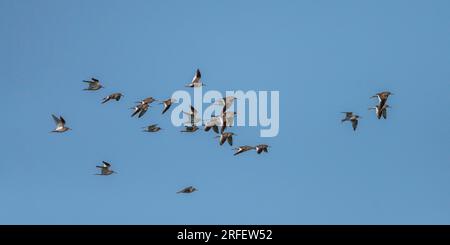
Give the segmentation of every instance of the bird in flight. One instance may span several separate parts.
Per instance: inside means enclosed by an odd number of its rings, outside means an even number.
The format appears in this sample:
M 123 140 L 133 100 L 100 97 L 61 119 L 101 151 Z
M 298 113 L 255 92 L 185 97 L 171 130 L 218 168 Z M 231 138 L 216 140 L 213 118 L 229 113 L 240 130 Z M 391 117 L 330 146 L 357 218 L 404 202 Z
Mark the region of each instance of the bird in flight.
M 256 152 L 259 154 L 263 153 L 261 152 L 266 152 L 267 154 L 268 150 L 269 147 L 271 147 L 266 144 L 261 144 L 259 145 L 258 145 L 254 148 L 256 148 Z
M 61 133 L 65 132 L 72 129 L 69 129 L 71 128 L 65 126 L 66 122 L 64 118 L 61 115 L 59 118 L 52 114 L 52 117 L 56 125 L 56 126 L 55 130 L 51 131 L 52 132 Z
M 109 101 L 110 100 L 114 100 L 119 101 L 123 95 L 122 93 L 114 93 L 107 96 L 108 97 L 103 98 L 103 101 L 101 103 L 103 104 Z
M 350 121 L 351 121 L 354 132 L 355 131 L 357 127 L 358 123 L 358 119 L 361 118 L 360 116 L 355 114 L 352 112 L 341 112 L 346 114 L 346 116 L 345 118 L 341 120 L 341 122 Z
M 138 118 L 142 117 L 147 111 L 150 106 L 148 105 L 150 104 L 144 103 L 143 104 L 139 104 L 132 108 L 130 109 L 134 109 L 134 111 L 131 116 L 132 117 L 133 117 L 137 114 L 138 114 Z
M 378 105 L 374 107 L 369 108 L 369 110 L 375 110 L 375 113 L 378 119 L 380 119 L 382 117 L 385 119 L 387 119 L 387 108 L 391 108 L 388 104 L 384 104 L 384 105 L 381 109 L 380 105 Z
M 102 161 L 103 165 L 101 166 L 96 166 L 96 167 L 101 169 L 101 173 L 99 174 L 95 174 L 98 175 L 111 175 L 113 173 L 118 173 L 112 170 L 110 170 L 111 164 L 105 161 Z
M 378 93 L 370 97 L 371 98 L 378 98 L 379 102 L 380 109 L 381 107 L 382 109 L 385 103 L 386 103 L 388 98 L 390 95 L 394 95 L 394 94 L 388 91 L 385 91 Z
M 187 194 L 192 193 L 196 191 L 198 191 L 198 189 L 194 188 L 196 187 L 190 186 L 185 188 L 184 188 L 181 190 L 177 192 L 177 194 L 182 193 L 183 193 Z
M 192 126 L 194 125 L 201 120 L 198 117 L 198 112 L 191 104 L 190 108 L 190 112 L 184 112 L 184 111 L 182 112 L 190 117 L 189 121 L 184 124 L 187 124 Z
M 185 132 L 192 133 L 198 130 L 199 128 L 195 125 L 191 126 L 185 126 L 185 130 L 180 131 L 182 132 Z
M 186 87 L 196 88 L 201 87 L 206 85 L 201 82 L 201 73 L 199 69 L 197 69 L 195 75 L 192 80 L 191 83 L 187 84 Z
M 233 149 L 233 150 L 237 151 L 234 154 L 235 156 L 242 153 L 250 150 L 255 149 L 255 147 L 249 146 L 241 146 L 240 147 Z
M 220 136 L 216 136 L 215 138 L 219 138 L 219 144 L 222 145 L 227 141 L 230 146 L 234 145 L 233 144 L 233 136 L 235 136 L 237 135 L 231 132 L 223 132 Z
M 171 98 L 166 100 L 165 100 L 159 104 L 163 104 L 164 105 L 164 109 L 163 109 L 162 113 L 163 115 L 166 111 L 170 109 L 170 108 L 173 103 L 177 103 L 177 101 Z
M 158 124 L 152 124 L 154 125 L 150 125 L 146 127 L 143 128 L 145 128 L 144 132 L 157 132 L 161 130 L 163 128 L 158 127 Z
M 93 91 L 98 90 L 105 87 L 102 86 L 104 85 L 101 85 L 99 80 L 95 78 L 91 78 L 91 80 L 87 81 L 89 80 L 83 80 L 83 82 L 89 83 L 88 88 L 87 88 L 83 89 L 86 90 Z

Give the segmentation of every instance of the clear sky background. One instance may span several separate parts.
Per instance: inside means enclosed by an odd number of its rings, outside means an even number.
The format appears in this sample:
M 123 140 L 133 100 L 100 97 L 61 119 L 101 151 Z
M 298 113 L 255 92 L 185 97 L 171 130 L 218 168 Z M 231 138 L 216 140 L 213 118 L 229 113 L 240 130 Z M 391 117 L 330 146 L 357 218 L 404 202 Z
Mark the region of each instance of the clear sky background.
M 449 160 L 450 120 L 450 2 L 445 0 L 323 1 L 118 1 L 105 0 L 50 1 L 0 0 L 0 106 L 2 113 L 0 124 L 0 224 L 450 224 L 450 164 Z M 234 128 L 236 145 L 266 143 L 272 146 L 268 154 L 260 155 L 252 151 L 234 158 L 230 145 L 219 146 L 212 133 L 182 134 L 170 124 L 170 114 L 161 116 L 161 107 L 152 107 L 142 119 L 130 118 L 132 102 L 147 97 L 166 98 L 190 81 L 196 68 L 200 68 L 209 90 L 280 90 L 280 134 L 274 138 L 259 138 L 259 127 Z M 391 107 L 387 120 L 378 120 L 368 108 L 378 101 L 368 97 L 385 89 L 395 93 L 389 100 Z M 55 128 L 51 113 L 64 116 L 73 131 L 63 134 L 49 134 Z M 341 124 L 342 111 L 354 111 L 362 116 L 358 130 L 354 133 L 349 123 Z M 96 92 L 81 91 L 86 86 L 81 80 L 98 77 L 107 88 Z M 119 175 L 94 176 L 102 160 L 110 161 Z M 126 96 L 119 102 L 100 104 L 102 97 L 114 92 L 123 92 Z M 164 130 L 156 134 L 142 133 L 140 127 L 157 122 Z M 192 184 L 200 190 L 190 195 L 176 195 L 175 191 Z

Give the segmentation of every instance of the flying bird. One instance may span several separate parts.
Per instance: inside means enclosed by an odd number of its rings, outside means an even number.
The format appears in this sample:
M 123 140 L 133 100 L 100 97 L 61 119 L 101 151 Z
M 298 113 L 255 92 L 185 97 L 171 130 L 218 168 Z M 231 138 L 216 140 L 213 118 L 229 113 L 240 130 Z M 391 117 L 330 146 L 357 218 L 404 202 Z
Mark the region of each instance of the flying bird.
M 191 126 L 185 126 L 185 130 L 180 131 L 182 132 L 187 132 L 192 133 L 198 130 L 199 128 L 195 125 Z
M 227 96 L 217 101 L 216 104 L 221 105 L 219 106 L 223 106 L 222 112 L 224 112 L 231 107 L 232 104 L 233 106 L 233 103 L 237 98 L 233 96 Z
M 114 93 L 107 96 L 108 97 L 103 98 L 102 104 L 103 104 L 109 101 L 110 100 L 114 100 L 119 101 L 123 95 L 122 93 Z
M 233 149 L 233 150 L 237 151 L 234 153 L 234 157 L 235 156 L 242 153 L 250 150 L 255 149 L 255 147 L 249 146 L 240 146 L 240 147 Z
M 259 154 L 263 153 L 261 152 L 266 152 L 267 154 L 268 150 L 269 147 L 271 147 L 266 144 L 261 144 L 259 145 L 258 145 L 254 148 L 256 148 L 256 152 Z
M 191 83 L 187 84 L 186 87 L 196 88 L 201 87 L 206 85 L 201 82 L 201 73 L 199 69 L 197 69 L 195 75 L 192 80 Z
M 369 108 L 369 110 L 375 110 L 375 113 L 378 119 L 380 119 L 382 117 L 385 119 L 387 119 L 387 108 L 391 108 L 388 104 L 384 104 L 384 105 L 381 109 L 380 105 L 378 105 L 374 107 Z
M 163 115 L 166 111 L 170 109 L 170 108 L 173 103 L 177 103 L 177 101 L 171 98 L 166 100 L 165 100 L 159 104 L 163 104 L 164 105 L 164 109 L 163 109 L 162 113 Z
M 101 169 L 101 173 L 99 174 L 95 174 L 98 175 L 111 175 L 113 173 L 118 173 L 112 170 L 110 170 L 111 164 L 105 161 L 102 161 L 103 165 L 101 166 L 96 166 L 96 167 Z
M 379 105 L 381 109 L 387 101 L 387 100 L 390 95 L 394 95 L 394 94 L 388 91 L 382 91 L 384 92 L 377 93 L 377 94 L 370 97 L 371 98 L 378 98 L 379 102 Z
M 230 127 L 233 125 L 234 121 L 234 116 L 238 114 L 235 112 L 222 112 L 221 123 L 221 133 L 223 133 L 227 126 Z
M 134 111 L 132 115 L 130 116 L 133 117 L 137 114 L 139 113 L 138 118 L 142 117 L 145 114 L 149 107 L 149 104 L 143 103 L 145 104 L 139 104 L 136 106 L 130 109 L 134 109 Z
M 354 132 L 355 131 L 357 127 L 358 123 L 358 119 L 361 118 L 360 116 L 355 114 L 352 112 L 341 112 L 346 114 L 346 116 L 345 118 L 341 120 L 341 122 L 350 121 L 351 121 Z
M 61 133 L 65 132 L 72 129 L 69 129 L 71 128 L 65 126 L 66 122 L 64 118 L 61 115 L 59 118 L 52 114 L 52 117 L 56 125 L 56 126 L 55 130 L 51 131 L 52 132 Z
M 103 85 L 100 84 L 99 80 L 95 78 L 91 78 L 91 80 L 90 81 L 84 80 L 82 81 L 88 83 L 88 88 L 83 89 L 85 90 L 94 91 L 96 90 L 99 90 L 100 88 L 104 88 Z
M 195 188 L 196 187 L 190 186 L 185 188 L 184 188 L 181 190 L 175 193 L 177 193 L 177 194 L 181 193 L 190 194 L 188 193 L 192 193 L 199 190 Z
M 213 116 L 205 125 L 204 131 L 205 130 L 207 132 L 211 129 L 213 129 L 214 132 L 218 134 L 219 132 L 219 126 L 221 126 L 221 117 L 215 117 Z
M 184 111 L 182 112 L 190 117 L 189 122 L 186 122 L 186 124 L 192 125 L 196 125 L 194 124 L 200 121 L 201 120 L 197 117 L 198 113 L 198 112 L 191 104 L 190 108 L 190 112 L 184 112 Z
M 143 128 L 145 128 L 144 132 L 157 132 L 161 130 L 163 128 L 158 127 L 158 124 L 152 124 L 154 125 L 150 125 L 146 127 Z
M 143 104 L 150 104 L 155 101 L 159 101 L 158 100 L 152 97 L 148 97 L 140 101 L 134 103 Z
M 227 141 L 230 146 L 234 145 L 233 144 L 233 136 L 235 136 L 237 135 L 231 132 L 225 132 L 220 135 L 221 136 L 217 136 L 214 138 L 219 138 L 219 144 L 222 145 Z

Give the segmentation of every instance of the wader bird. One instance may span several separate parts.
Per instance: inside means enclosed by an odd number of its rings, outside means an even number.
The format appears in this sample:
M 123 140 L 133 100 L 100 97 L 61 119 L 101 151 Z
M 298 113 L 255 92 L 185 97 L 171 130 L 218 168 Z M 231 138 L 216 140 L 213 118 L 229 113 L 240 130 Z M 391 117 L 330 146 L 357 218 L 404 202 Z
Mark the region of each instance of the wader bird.
M 157 126 L 159 125 L 157 124 L 152 124 L 154 125 L 150 125 L 146 127 L 143 127 L 146 129 L 142 131 L 146 132 L 157 132 L 161 130 L 161 128 Z
M 188 187 L 187 187 L 175 193 L 177 193 L 177 194 L 181 193 L 185 193 L 187 194 L 192 193 L 196 191 L 198 191 L 198 189 L 194 188 L 196 187 L 190 186 Z
M 180 131 L 182 132 L 187 132 L 192 133 L 198 130 L 199 128 L 195 125 L 191 126 L 185 126 L 185 130 Z
M 198 112 L 191 104 L 190 108 L 190 112 L 184 112 L 184 111 L 182 112 L 190 117 L 189 121 L 184 124 L 187 124 L 192 126 L 194 125 L 201 120 L 197 117 L 198 113 Z
M 237 151 L 234 154 L 235 156 L 242 153 L 250 150 L 255 149 L 255 147 L 249 146 L 241 146 L 240 147 L 233 149 L 233 150 Z
M 164 106 L 164 110 L 163 108 L 162 114 L 163 114 L 170 108 L 173 103 L 177 103 L 177 101 L 171 98 L 169 99 L 168 99 L 160 103 L 161 104 L 165 105 Z
M 394 94 L 388 91 L 384 91 L 379 93 L 376 94 L 376 95 L 369 97 L 372 98 L 378 98 L 379 102 L 379 105 L 381 109 L 387 101 L 388 97 L 391 95 L 392 95 Z
M 56 125 L 56 126 L 55 130 L 51 131 L 52 132 L 61 133 L 65 132 L 72 129 L 69 128 L 64 126 L 66 122 L 62 116 L 59 117 L 59 118 L 52 114 L 52 117 Z
M 192 83 L 187 84 L 186 87 L 188 87 L 195 88 L 204 86 L 206 85 L 201 82 L 201 73 L 199 69 L 198 70 L 197 68 L 196 73 L 191 82 Z
M 235 112 L 224 112 L 222 113 L 221 122 L 221 133 L 223 133 L 227 126 L 229 127 L 233 126 L 234 122 L 234 116 L 238 114 Z
M 113 173 L 117 173 L 114 171 L 110 170 L 111 164 L 105 161 L 102 161 L 103 165 L 101 166 L 96 166 L 96 167 L 101 169 L 101 173 L 99 174 L 95 174 L 98 175 L 109 175 Z
M 345 118 L 341 120 L 341 122 L 350 121 L 351 121 L 354 132 L 355 131 L 357 127 L 358 123 L 358 119 L 361 118 L 361 117 L 355 114 L 352 113 L 354 112 L 341 112 L 346 114 L 346 117 Z
M 154 102 L 154 101 L 158 101 L 158 100 L 152 97 L 148 97 L 140 101 L 134 103 L 143 104 L 141 105 L 146 104 L 150 104 Z
M 149 104 L 143 103 L 145 104 L 140 104 L 130 109 L 134 109 L 134 111 L 132 115 L 130 116 L 133 117 L 137 114 L 139 113 L 138 118 L 142 117 L 145 114 L 149 107 Z
M 204 130 L 207 132 L 212 128 L 214 132 L 218 134 L 219 132 L 219 127 L 221 124 L 221 117 L 217 117 L 213 116 L 209 121 L 209 122 L 205 124 L 205 126 Z
M 256 148 L 256 152 L 259 154 L 263 153 L 261 152 L 266 152 L 267 154 L 268 150 L 269 147 L 271 147 L 265 144 L 259 144 L 261 145 L 257 145 Z
M 225 97 L 217 101 L 216 104 L 221 105 L 219 106 L 223 106 L 222 112 L 224 112 L 231 107 L 232 104 L 233 106 L 233 103 L 237 98 L 233 96 L 228 96 L 226 97 Z
M 107 96 L 108 97 L 103 98 L 102 104 L 103 104 L 109 101 L 110 100 L 114 100 L 119 101 L 123 95 L 122 93 L 114 93 Z
M 98 90 L 103 87 L 100 83 L 98 79 L 94 78 L 90 78 L 92 79 L 90 81 L 84 80 L 82 81 L 88 83 L 89 83 L 88 88 L 83 89 L 85 90 L 88 90 L 93 91 Z
M 380 110 L 380 105 L 378 105 L 374 107 L 369 108 L 369 110 L 375 110 L 375 113 L 378 119 L 380 119 L 382 117 L 385 119 L 387 119 L 387 108 L 391 108 L 390 107 L 388 104 L 384 104 L 383 108 L 381 109 Z
M 235 136 L 237 135 L 231 132 L 225 132 L 220 135 L 221 136 L 217 136 L 214 138 L 219 138 L 219 144 L 222 145 L 227 141 L 231 147 L 233 144 L 233 136 Z

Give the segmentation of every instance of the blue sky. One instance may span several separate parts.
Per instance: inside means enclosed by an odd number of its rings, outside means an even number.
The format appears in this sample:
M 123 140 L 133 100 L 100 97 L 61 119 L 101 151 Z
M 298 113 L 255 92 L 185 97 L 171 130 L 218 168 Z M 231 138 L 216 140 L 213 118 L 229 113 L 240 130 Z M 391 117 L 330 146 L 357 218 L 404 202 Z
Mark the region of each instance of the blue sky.
M 450 56 L 450 2 L 402 0 L 386 1 L 139 1 L 50 1 L 0 0 L 0 78 L 2 119 L 0 123 L 0 224 L 450 224 L 449 106 Z M 268 154 L 258 156 L 254 151 L 235 158 L 229 145 L 219 146 L 212 133 L 182 134 L 170 124 L 170 114 L 160 116 L 161 108 L 152 108 L 142 119 L 130 118 L 132 102 L 147 97 L 166 98 L 190 81 L 196 68 L 200 68 L 209 90 L 280 90 L 280 134 L 274 138 L 259 138 L 259 127 L 234 128 L 236 145 L 266 143 L 272 146 Z M 396 93 L 388 100 L 391 107 L 388 120 L 378 120 L 368 108 L 376 103 L 370 96 L 385 89 Z M 54 128 L 51 113 L 64 116 L 73 131 L 58 135 L 48 133 Z M 354 111 L 362 116 L 358 130 L 354 133 L 350 124 L 341 124 L 341 111 Z M 81 91 L 85 85 L 81 81 L 93 76 L 100 79 L 107 88 L 96 92 Z M 102 160 L 110 161 L 119 174 L 105 177 L 93 175 Z M 123 92 L 126 96 L 119 102 L 99 103 L 103 97 L 112 92 Z M 139 127 L 157 122 L 164 130 L 157 134 L 144 134 Z M 200 191 L 190 195 L 176 195 L 176 191 L 188 185 L 195 185 Z

